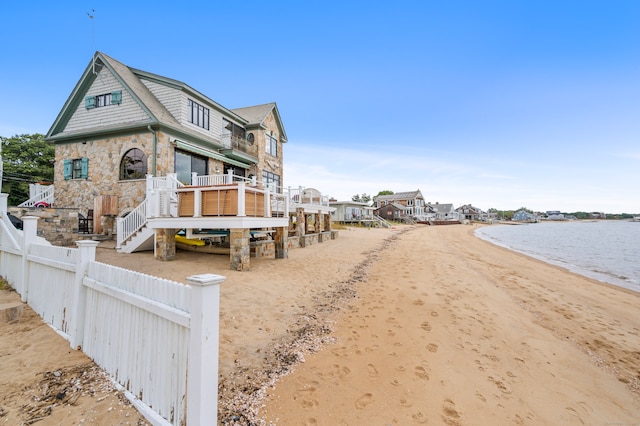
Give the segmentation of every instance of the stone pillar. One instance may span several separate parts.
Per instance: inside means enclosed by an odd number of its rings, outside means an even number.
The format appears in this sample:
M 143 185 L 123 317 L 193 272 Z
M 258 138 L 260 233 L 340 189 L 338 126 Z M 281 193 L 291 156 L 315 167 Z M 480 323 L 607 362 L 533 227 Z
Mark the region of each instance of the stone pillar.
M 314 233 L 318 234 L 320 233 L 322 228 L 321 229 L 322 215 L 322 211 L 317 211 L 319 212 L 313 216 L 315 216 L 314 227 Z
M 331 230 L 331 215 L 332 214 L 328 213 L 324 215 L 324 231 L 326 232 L 330 232 Z
M 304 209 L 302 208 L 296 208 L 296 218 L 297 222 L 296 231 L 296 235 L 299 236 L 305 235 L 306 231 L 306 217 L 304 213 Z
M 174 259 L 176 255 L 175 234 L 175 229 L 159 228 L 155 230 L 155 238 L 154 255 L 156 259 L 164 261 L 169 261 Z
M 234 228 L 230 230 L 230 269 L 238 271 L 250 271 L 250 229 L 246 228 Z
M 284 259 L 288 258 L 288 227 L 277 227 L 276 232 L 274 237 L 275 253 L 275 259 Z

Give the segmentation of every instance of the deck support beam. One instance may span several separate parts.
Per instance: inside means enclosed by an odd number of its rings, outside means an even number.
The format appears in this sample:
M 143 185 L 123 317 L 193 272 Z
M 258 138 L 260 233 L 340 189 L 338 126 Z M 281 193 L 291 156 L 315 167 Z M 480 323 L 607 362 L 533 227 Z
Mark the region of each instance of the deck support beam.
M 250 271 L 250 228 L 232 228 L 230 231 L 230 269 L 238 271 Z

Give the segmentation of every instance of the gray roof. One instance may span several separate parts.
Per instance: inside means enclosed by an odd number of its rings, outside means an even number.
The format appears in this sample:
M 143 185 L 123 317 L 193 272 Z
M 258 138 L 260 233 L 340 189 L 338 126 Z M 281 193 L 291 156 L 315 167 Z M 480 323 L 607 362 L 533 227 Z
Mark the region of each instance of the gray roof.
M 107 67 L 147 114 L 148 120 L 139 124 L 143 126 L 161 124 L 199 139 L 209 140 L 210 138 L 194 131 L 179 122 L 144 84 L 142 79 L 147 79 L 169 87 L 181 90 L 197 98 L 203 99 L 210 106 L 227 116 L 233 118 L 243 125 L 254 125 L 259 126 L 269 112 L 274 111 L 280 131 L 282 141 L 286 141 L 286 135 L 275 103 L 266 104 L 234 110 L 227 109 L 211 99 L 182 82 L 155 74 L 129 67 L 101 52 L 96 52 L 47 134 L 47 139 L 54 140 L 77 136 L 80 132 L 63 132 L 77 105 L 83 101 L 83 96 L 96 78 L 94 67 Z M 103 128 L 96 127 L 91 129 L 91 133 L 120 129 L 122 125 L 116 125 Z
M 423 198 L 422 194 L 421 194 L 420 190 L 415 190 L 417 191 L 402 192 L 386 195 L 381 195 L 376 198 L 377 201 L 388 201 L 392 202 L 398 200 L 406 200 L 410 199 Z
M 428 204 L 426 205 L 432 208 L 434 212 L 439 213 L 444 213 L 453 211 L 453 204 L 449 203 L 442 204 L 438 203 L 439 204 Z

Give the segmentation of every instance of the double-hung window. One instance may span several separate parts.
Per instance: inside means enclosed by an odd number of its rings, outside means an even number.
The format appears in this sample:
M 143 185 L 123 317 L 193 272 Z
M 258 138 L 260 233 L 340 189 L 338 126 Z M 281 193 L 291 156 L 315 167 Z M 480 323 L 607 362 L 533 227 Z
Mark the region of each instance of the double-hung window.
M 190 99 L 188 100 L 189 118 L 189 122 L 194 124 L 207 130 L 209 130 L 209 109 Z
M 266 153 L 267 153 L 273 156 L 277 156 L 277 140 L 275 136 L 273 136 L 272 132 L 265 134 L 266 146 Z

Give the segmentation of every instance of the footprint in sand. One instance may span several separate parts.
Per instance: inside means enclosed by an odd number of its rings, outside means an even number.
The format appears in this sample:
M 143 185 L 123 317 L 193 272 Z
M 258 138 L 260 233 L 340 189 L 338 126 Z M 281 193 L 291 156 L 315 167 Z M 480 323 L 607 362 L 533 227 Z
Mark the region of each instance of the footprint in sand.
M 426 321 L 424 322 L 422 322 L 420 326 L 423 330 L 427 331 L 431 331 L 432 329 L 432 328 L 428 321 L 427 323 Z
M 369 377 L 372 378 L 377 378 L 379 373 L 375 366 L 372 364 L 368 364 L 367 368 Z
M 417 423 L 422 424 L 426 424 L 428 419 L 420 412 L 417 413 L 412 415 L 412 419 Z
M 362 410 L 367 406 L 373 402 L 373 395 L 370 393 L 366 393 L 363 395 L 355 401 L 355 405 L 356 409 L 361 410 Z
M 460 414 L 458 412 L 455 407 L 455 403 L 449 399 L 445 399 L 443 403 L 443 409 L 442 420 L 447 424 L 455 424 L 453 425 L 459 424 L 458 419 L 460 418 Z
M 316 400 L 312 399 L 301 399 L 300 402 L 301 406 L 305 409 L 311 409 L 318 406 L 319 404 L 320 403 Z
M 434 353 L 438 351 L 438 345 L 433 343 L 431 343 L 426 346 L 426 347 L 428 351 Z
M 421 306 L 425 304 L 426 303 L 422 300 L 418 299 L 413 302 L 413 304 L 417 306 Z
M 429 380 L 429 376 L 427 371 L 424 367 L 420 366 L 416 366 L 414 370 L 415 375 L 424 380 Z

